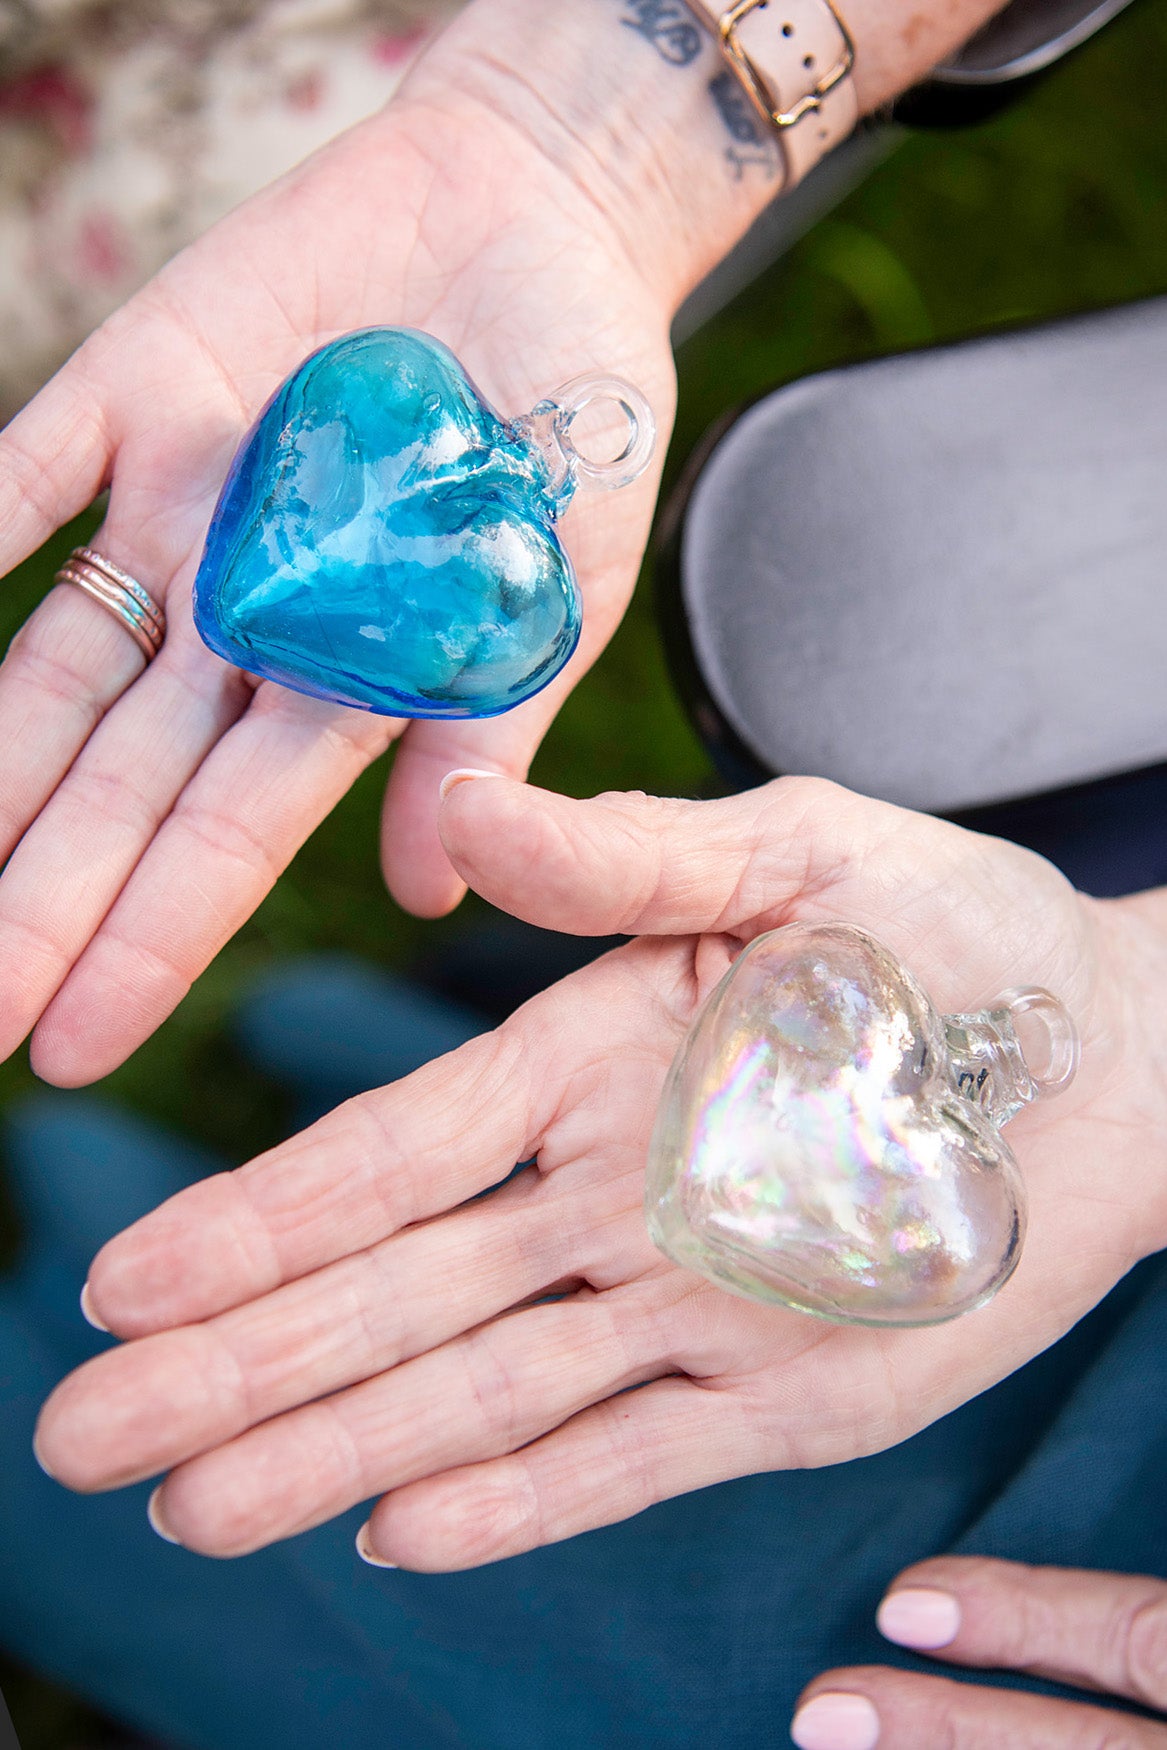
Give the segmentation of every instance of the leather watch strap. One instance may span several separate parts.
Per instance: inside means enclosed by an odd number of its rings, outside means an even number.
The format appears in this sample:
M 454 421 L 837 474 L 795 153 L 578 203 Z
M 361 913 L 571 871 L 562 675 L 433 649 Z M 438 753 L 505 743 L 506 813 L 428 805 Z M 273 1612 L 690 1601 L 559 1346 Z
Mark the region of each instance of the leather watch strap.
M 852 132 L 858 119 L 858 103 L 850 71 L 853 53 L 847 31 L 828 0 L 700 0 L 688 0 L 691 7 L 712 32 L 760 113 L 774 126 L 784 150 L 787 188 L 799 182 L 822 158 Z

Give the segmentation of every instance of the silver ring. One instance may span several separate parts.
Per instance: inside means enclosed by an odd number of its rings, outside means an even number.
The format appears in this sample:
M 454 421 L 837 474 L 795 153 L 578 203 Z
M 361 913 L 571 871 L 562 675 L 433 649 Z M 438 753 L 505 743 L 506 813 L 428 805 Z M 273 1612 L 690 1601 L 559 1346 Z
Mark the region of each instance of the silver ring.
M 76 548 L 56 574 L 55 582 L 73 584 L 113 614 L 131 635 L 149 662 L 161 649 L 166 629 L 165 611 L 138 581 L 91 547 Z

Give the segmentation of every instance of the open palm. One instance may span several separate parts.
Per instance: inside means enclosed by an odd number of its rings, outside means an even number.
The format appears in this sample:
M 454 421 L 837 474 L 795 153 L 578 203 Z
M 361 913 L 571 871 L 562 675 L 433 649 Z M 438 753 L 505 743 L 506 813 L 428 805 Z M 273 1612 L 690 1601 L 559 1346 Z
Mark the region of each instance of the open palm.
M 0 576 L 109 486 L 109 510 L 97 544 L 165 603 L 170 627 L 161 655 L 145 672 L 133 641 L 101 608 L 67 585 L 52 592 L 17 638 L 0 672 L 0 745 L 6 753 L 0 816 L 0 1057 L 34 1029 L 34 1067 L 49 1080 L 75 1085 L 108 1073 L 167 1015 L 362 769 L 406 729 L 389 784 L 383 831 L 385 873 L 401 902 L 424 915 L 448 910 L 463 891 L 436 837 L 437 784 L 450 767 L 469 763 L 521 774 L 563 697 L 613 632 L 634 584 L 655 494 L 656 472 L 603 509 L 574 506 L 564 527 L 584 589 L 585 627 L 580 650 L 556 685 L 501 721 L 411 725 L 316 703 L 240 674 L 207 652 L 192 628 L 190 590 L 215 497 L 239 439 L 277 383 L 315 347 L 350 329 L 377 323 L 421 327 L 447 342 L 504 415 L 514 416 L 582 370 L 618 371 L 644 390 L 667 429 L 674 393 L 665 299 L 640 275 L 620 234 L 594 198 L 527 135 L 484 105 L 411 98 L 408 86 L 388 111 L 344 136 L 210 231 L 106 323 L 0 437 Z
M 126 1341 L 60 1385 L 42 1414 L 38 1451 L 52 1473 L 74 1488 L 99 1490 L 168 1470 L 156 1522 L 191 1548 L 224 1556 L 251 1550 L 382 1494 L 365 1535 L 365 1552 L 428 1571 L 476 1565 L 612 1521 L 683 1490 L 753 1471 L 836 1462 L 898 1441 L 1014 1369 L 1065 1331 L 1167 1230 L 1167 1193 L 1148 1174 L 1146 1136 L 1161 1121 L 1140 1043 L 1133 967 L 1159 961 L 1139 906 L 1088 901 L 1032 854 L 811 781 L 786 780 L 728 802 L 695 804 L 616 796 L 574 803 L 501 779 L 477 778 L 449 789 L 440 824 L 453 863 L 488 898 L 549 927 L 640 936 L 537 998 L 501 1027 L 393 1086 L 357 1099 L 249 1167 L 196 1184 L 108 1245 L 90 1274 L 91 1306 Z M 736 1298 L 665 1262 L 648 1243 L 642 1210 L 646 1146 L 665 1071 L 696 1008 L 745 939 L 793 919 L 845 919 L 872 930 L 905 959 L 943 1009 L 970 1009 L 1017 981 L 1043 983 L 1064 998 L 1083 1030 L 1083 1069 L 1068 1096 L 1019 1116 L 1012 1131 L 1031 1199 L 1031 1232 L 1018 1272 L 992 1304 L 947 1326 L 911 1331 L 846 1329 Z M 487 1197 L 518 1159 L 534 1162 Z

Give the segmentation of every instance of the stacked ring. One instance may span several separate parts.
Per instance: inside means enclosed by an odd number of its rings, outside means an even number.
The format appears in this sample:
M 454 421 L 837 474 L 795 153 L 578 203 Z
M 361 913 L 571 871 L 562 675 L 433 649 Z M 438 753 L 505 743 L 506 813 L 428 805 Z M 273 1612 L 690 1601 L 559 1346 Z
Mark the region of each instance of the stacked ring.
M 55 582 L 74 584 L 115 616 L 135 640 L 148 662 L 159 652 L 165 636 L 166 622 L 164 610 L 134 578 L 93 549 L 86 547 L 76 548 L 57 573 Z

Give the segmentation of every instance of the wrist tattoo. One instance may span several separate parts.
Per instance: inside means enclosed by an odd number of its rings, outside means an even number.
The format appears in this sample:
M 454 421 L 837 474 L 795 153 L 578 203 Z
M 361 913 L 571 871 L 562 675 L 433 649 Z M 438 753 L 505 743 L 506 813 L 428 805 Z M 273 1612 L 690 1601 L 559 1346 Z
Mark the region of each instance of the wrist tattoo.
M 731 142 L 724 154 L 737 182 L 751 172 L 759 172 L 768 180 L 775 181 L 782 170 L 782 155 L 770 130 L 764 126 L 737 78 L 726 68 L 709 81 L 709 93 Z M 685 0 L 623 0 L 621 24 L 648 41 L 667 64 L 683 68 L 692 65 L 700 55 L 708 38 L 694 19 Z
M 673 65 L 683 67 L 690 65 L 700 54 L 703 44 L 702 32 L 694 22 L 683 0 L 624 0 L 626 10 L 621 22 L 651 43 L 664 60 Z
M 781 170 L 781 154 L 770 130 L 765 128 L 738 79 L 727 68 L 712 79 L 709 86 L 710 94 L 732 142 L 725 155 L 734 172 L 735 180 L 741 181 L 750 169 L 759 169 L 772 181 Z

